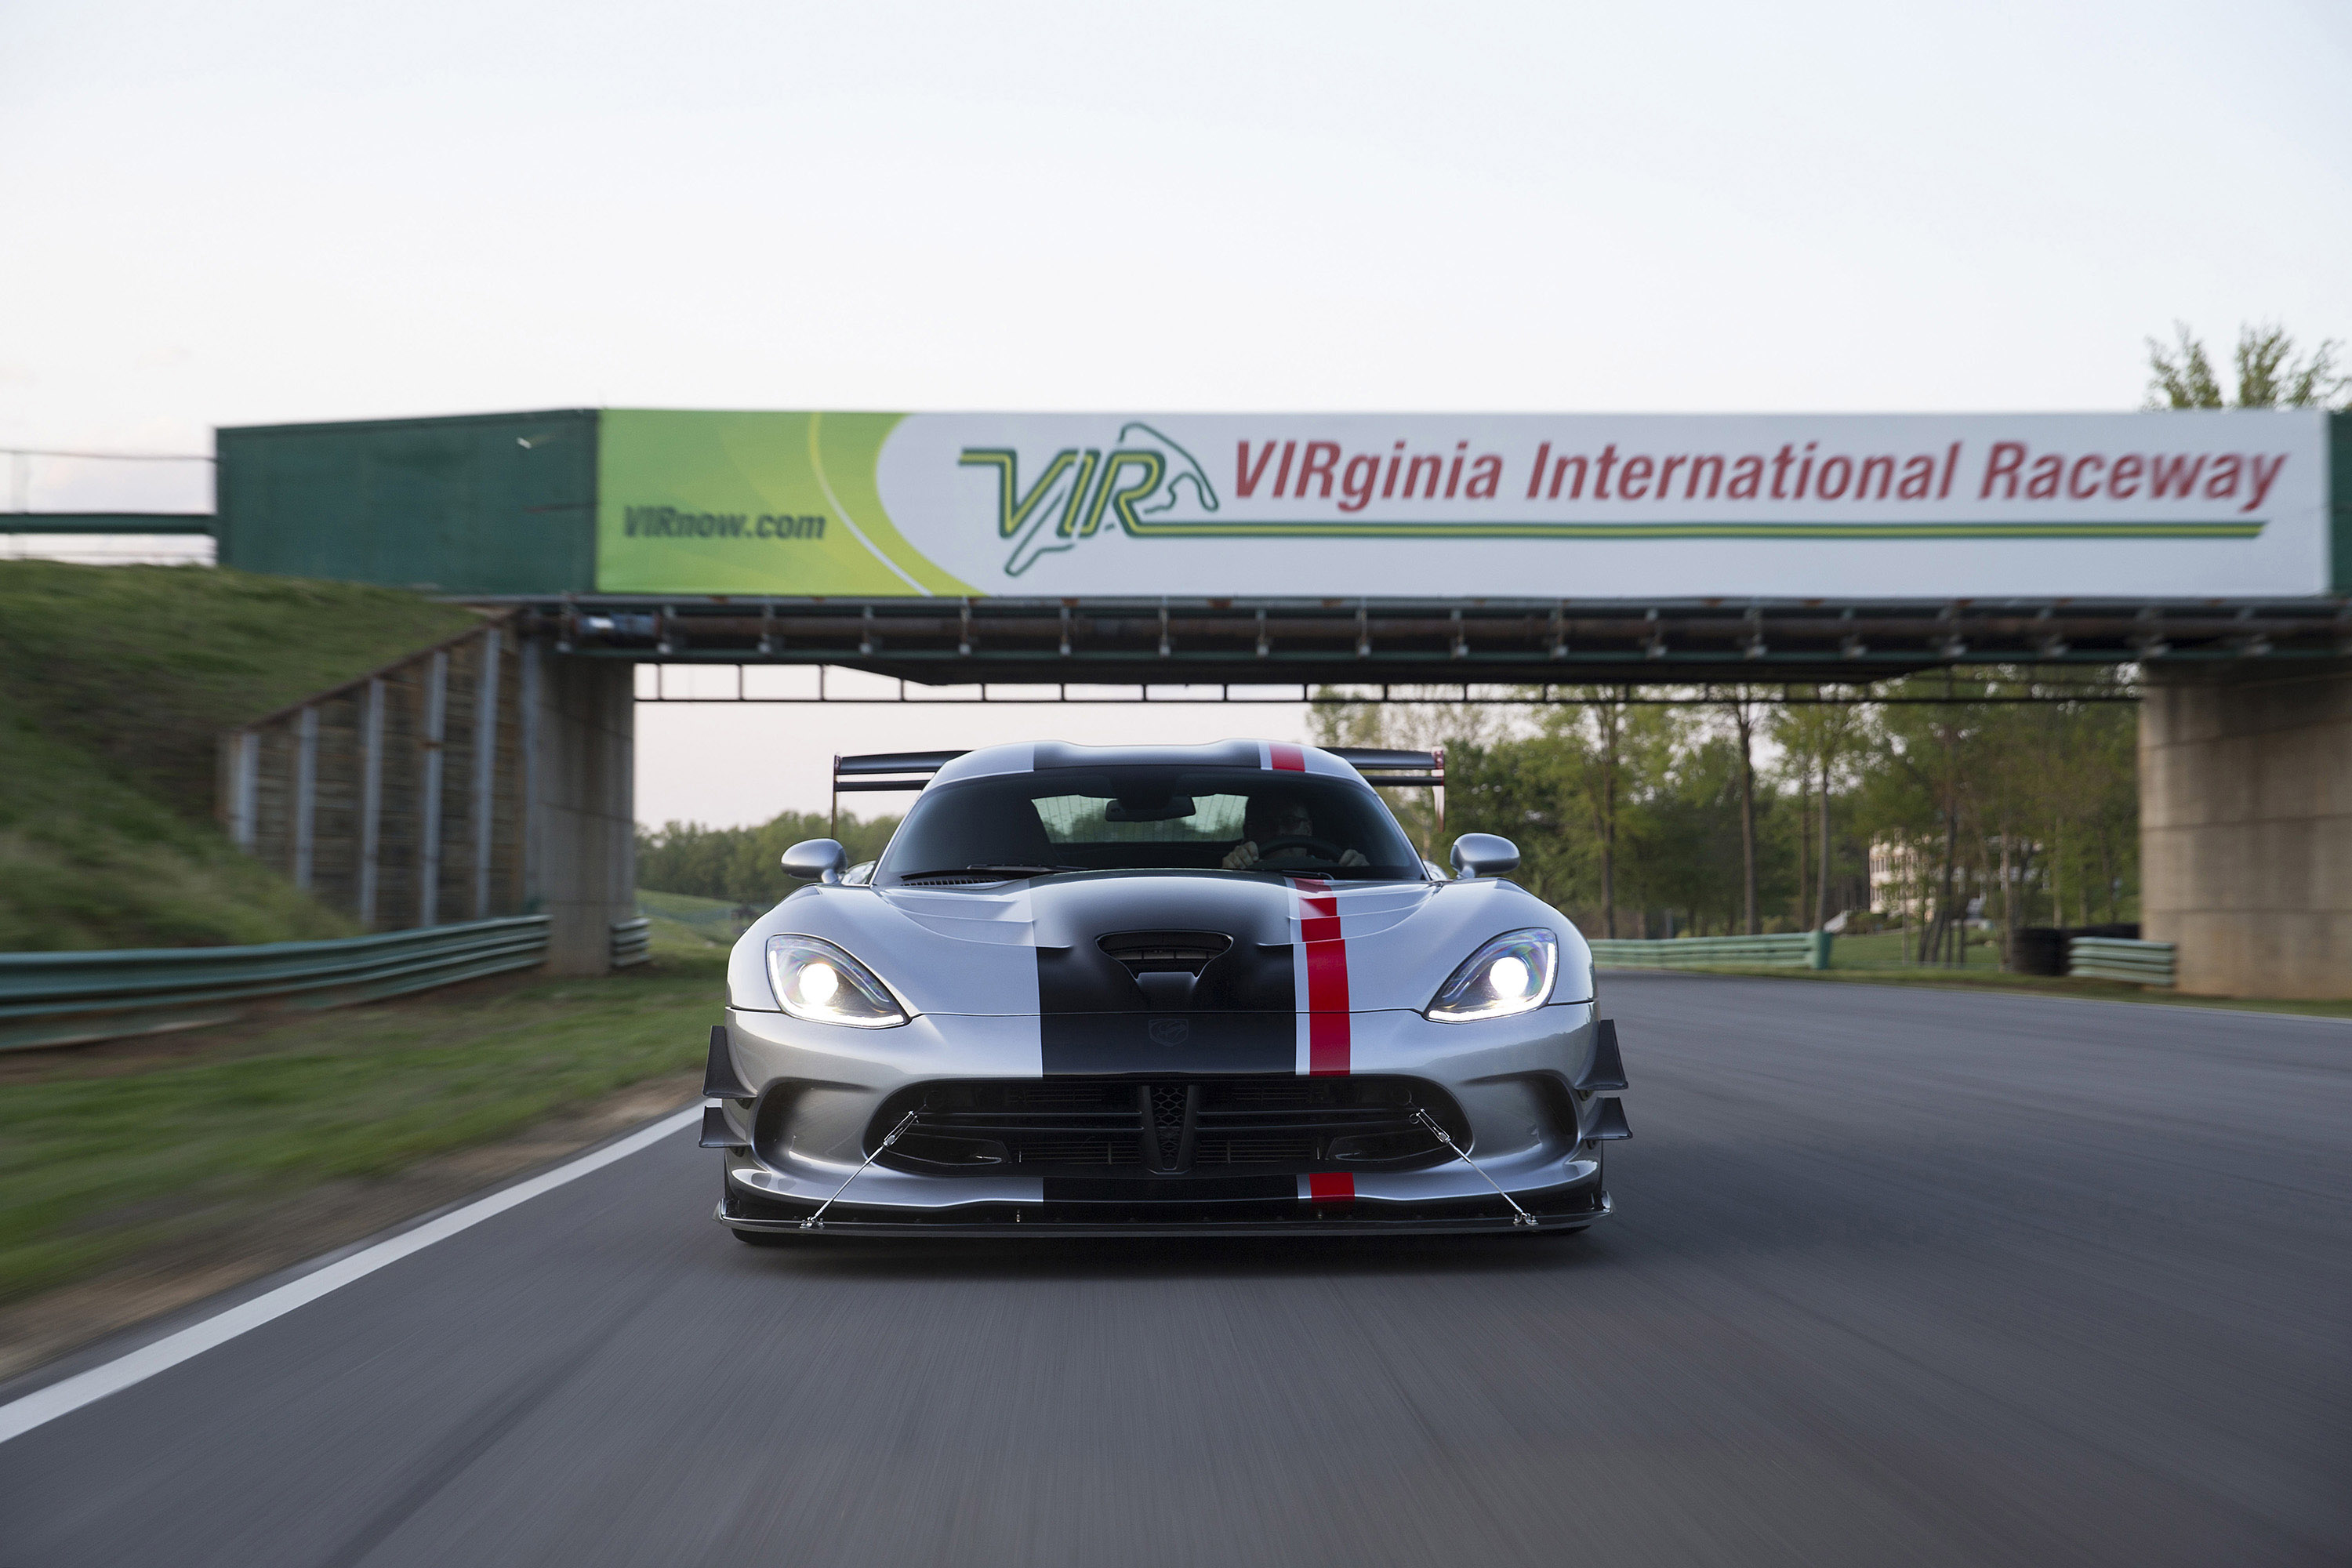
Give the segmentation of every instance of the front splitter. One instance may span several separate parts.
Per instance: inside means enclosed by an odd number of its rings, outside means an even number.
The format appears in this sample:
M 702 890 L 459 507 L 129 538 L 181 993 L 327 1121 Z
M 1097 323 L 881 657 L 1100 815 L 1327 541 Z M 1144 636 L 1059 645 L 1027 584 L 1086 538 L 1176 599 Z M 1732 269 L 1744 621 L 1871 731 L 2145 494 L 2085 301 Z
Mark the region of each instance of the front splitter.
M 1006 1217 L 1003 1205 L 989 1205 L 992 1213 L 959 1217 L 938 1211 L 924 1211 L 919 1217 L 891 1217 L 868 1209 L 837 1209 L 809 1228 L 801 1215 L 730 1214 L 724 1200 L 714 1209 L 713 1220 L 735 1230 L 801 1235 L 911 1237 L 1160 1237 L 1221 1236 L 1361 1236 L 1559 1233 L 1580 1230 L 1614 1213 L 1609 1194 L 1586 1189 L 1577 1194 L 1579 1208 L 1549 1211 L 1529 1203 L 1535 1224 L 1528 1225 L 1509 1214 L 1404 1212 L 1386 1215 L 1339 1211 L 1328 1205 L 1295 1216 L 1158 1216 L 1129 1207 L 1120 1218 L 1068 1212 L 1103 1205 L 1055 1205 L 1023 1208 L 1018 1218 Z M 1544 1194 L 1520 1194 L 1523 1203 Z

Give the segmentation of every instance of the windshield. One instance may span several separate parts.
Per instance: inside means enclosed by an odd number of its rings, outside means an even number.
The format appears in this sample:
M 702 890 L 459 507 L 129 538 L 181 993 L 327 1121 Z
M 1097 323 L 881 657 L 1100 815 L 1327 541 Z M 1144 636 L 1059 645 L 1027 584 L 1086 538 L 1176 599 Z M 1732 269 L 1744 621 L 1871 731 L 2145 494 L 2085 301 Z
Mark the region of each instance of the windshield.
M 936 785 L 920 795 L 888 847 L 879 872 L 885 879 L 992 868 L 1014 875 L 1066 870 L 1176 868 L 1358 879 L 1426 879 L 1420 859 L 1382 802 L 1365 784 L 1339 778 L 1241 768 L 1150 765 L 1096 770 L 1059 769 Z

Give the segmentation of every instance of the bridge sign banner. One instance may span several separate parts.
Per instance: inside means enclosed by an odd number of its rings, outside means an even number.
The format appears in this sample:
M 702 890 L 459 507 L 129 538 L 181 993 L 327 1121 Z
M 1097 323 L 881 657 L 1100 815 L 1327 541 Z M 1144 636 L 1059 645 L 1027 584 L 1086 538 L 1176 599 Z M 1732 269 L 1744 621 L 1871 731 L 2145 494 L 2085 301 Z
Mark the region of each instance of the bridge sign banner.
M 912 414 L 604 411 L 598 434 L 596 585 L 603 592 L 696 595 L 1731 598 L 2178 597 L 2319 595 L 2331 591 L 2328 416 L 2315 409 L 2101 414 L 1892 416 Z

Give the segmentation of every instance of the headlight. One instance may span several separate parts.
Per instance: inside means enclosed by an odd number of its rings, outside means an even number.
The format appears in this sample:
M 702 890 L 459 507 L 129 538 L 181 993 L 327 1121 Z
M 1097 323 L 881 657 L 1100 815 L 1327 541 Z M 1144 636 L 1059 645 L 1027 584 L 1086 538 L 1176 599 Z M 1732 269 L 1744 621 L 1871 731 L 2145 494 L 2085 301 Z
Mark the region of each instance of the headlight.
M 896 1026 L 907 1023 L 907 1014 L 879 980 L 841 949 L 820 940 L 802 935 L 778 935 L 769 938 L 765 951 L 773 994 L 784 1012 L 801 1019 L 866 1028 Z
M 1459 1022 L 1516 1015 L 1541 1006 L 1551 995 L 1556 972 L 1557 942 L 1551 931 L 1529 929 L 1504 934 L 1486 943 L 1456 970 L 1426 1009 L 1424 1016 L 1438 1022 Z

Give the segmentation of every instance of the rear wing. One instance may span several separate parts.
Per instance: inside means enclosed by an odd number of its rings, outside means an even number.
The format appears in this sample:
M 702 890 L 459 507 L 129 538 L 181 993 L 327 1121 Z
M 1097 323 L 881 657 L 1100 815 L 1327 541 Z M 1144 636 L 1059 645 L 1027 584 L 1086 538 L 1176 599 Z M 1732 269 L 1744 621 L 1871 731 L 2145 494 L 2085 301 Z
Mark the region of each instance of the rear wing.
M 833 756 L 830 833 L 837 838 L 840 793 L 919 792 L 942 766 L 966 753 L 962 751 L 936 751 Z
M 1325 752 L 1356 768 L 1368 783 L 1379 787 L 1444 787 L 1445 784 L 1444 750 L 1418 751 L 1339 747 L 1324 747 Z
M 919 791 L 940 768 L 967 752 L 959 750 L 834 756 L 833 763 L 833 785 L 835 793 Z
M 935 751 L 834 756 L 833 763 L 834 793 L 919 792 L 947 763 L 967 753 L 962 751 Z M 1441 787 L 1445 784 L 1444 751 L 1417 751 L 1358 748 L 1322 748 L 1357 769 L 1370 783 L 1381 787 Z
M 944 765 L 967 753 L 960 750 L 835 755 L 832 773 L 832 831 L 837 835 L 840 793 L 919 792 Z M 1429 752 L 1362 748 L 1322 748 L 1357 769 L 1368 783 L 1379 787 L 1444 787 L 1445 783 L 1444 750 Z

